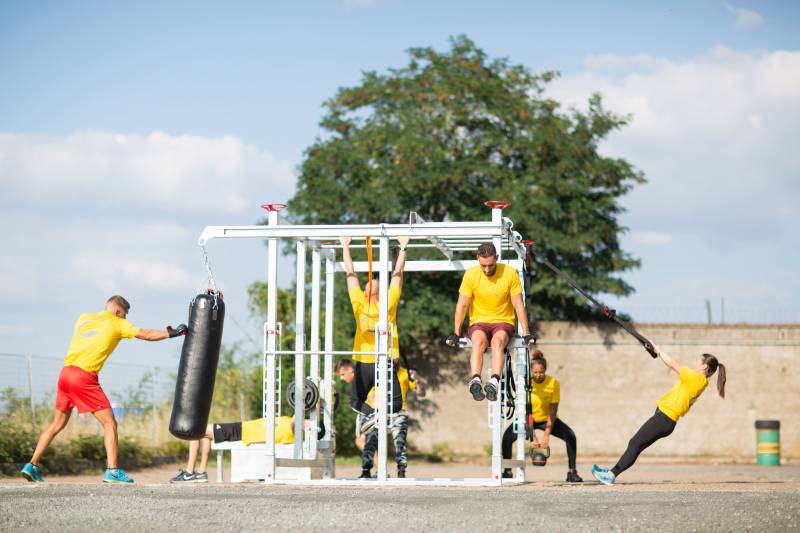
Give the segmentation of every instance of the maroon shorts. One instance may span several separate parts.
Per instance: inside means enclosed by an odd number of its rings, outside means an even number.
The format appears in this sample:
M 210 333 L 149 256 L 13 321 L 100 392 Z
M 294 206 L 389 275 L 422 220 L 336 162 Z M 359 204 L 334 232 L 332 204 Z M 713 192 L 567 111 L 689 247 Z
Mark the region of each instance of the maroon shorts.
M 470 339 L 475 331 L 481 331 L 486 335 L 488 340 L 491 341 L 493 335 L 500 331 L 504 332 L 508 335 L 509 339 L 513 339 L 516 334 L 516 328 L 511 324 L 503 322 L 501 323 L 477 323 L 470 325 L 467 334 Z
M 79 413 L 92 412 L 110 408 L 110 403 L 99 383 L 97 372 L 88 372 L 76 366 L 69 365 L 62 368 L 58 382 L 55 408 L 60 411 L 70 412 L 76 406 Z

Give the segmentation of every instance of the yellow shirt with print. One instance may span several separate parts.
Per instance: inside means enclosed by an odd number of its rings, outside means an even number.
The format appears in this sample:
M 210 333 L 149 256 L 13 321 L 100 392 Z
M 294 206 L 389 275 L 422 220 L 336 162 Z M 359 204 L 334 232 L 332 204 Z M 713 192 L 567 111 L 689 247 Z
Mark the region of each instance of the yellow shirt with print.
M 511 297 L 523 293 L 518 272 L 513 268 L 498 262 L 496 270 L 492 276 L 487 276 L 482 272 L 480 264 L 465 271 L 459 290 L 460 294 L 471 299 L 469 318 L 470 325 L 478 323 L 508 323 L 514 326 L 515 320 L 515 313 L 511 301 Z
M 705 389 L 708 384 L 706 377 L 695 371 L 686 367 L 681 367 L 678 377 L 678 382 L 663 396 L 657 401 L 657 408 L 673 421 L 677 422 L 679 418 L 685 415 L 696 400 Z
M 81 314 L 75 324 L 72 338 L 64 362 L 65 366 L 76 366 L 88 372 L 99 372 L 107 359 L 117 346 L 121 338 L 134 338 L 140 330 L 128 321 L 105 310 L 100 312 Z
M 365 292 L 358 287 L 354 287 L 349 291 L 349 295 L 356 323 L 356 330 L 354 338 L 353 351 L 375 351 L 375 327 L 378 322 L 379 308 L 379 303 L 376 298 L 368 302 Z M 395 285 L 390 285 L 388 292 L 388 322 L 393 324 L 392 333 L 392 347 L 391 351 L 392 357 L 399 357 L 399 335 L 396 317 L 398 304 L 400 299 L 401 289 Z M 367 363 L 375 363 L 375 355 L 354 354 L 353 361 Z
M 246 445 L 253 443 L 264 443 L 266 440 L 266 435 L 263 418 L 261 418 L 242 422 L 242 442 Z M 294 438 L 292 418 L 288 416 L 281 416 L 276 418 L 275 439 L 275 444 L 290 444 L 294 443 Z
M 560 384 L 558 380 L 550 376 L 546 375 L 542 383 L 537 383 L 531 379 L 531 404 L 534 422 L 543 422 L 547 420 L 550 410 L 551 404 L 560 402 Z
M 401 409 L 406 411 L 407 405 L 406 398 L 408 390 L 417 388 L 416 381 L 411 381 L 409 377 L 408 370 L 401 366 L 397 371 L 398 380 L 400 384 L 402 399 L 402 404 Z M 376 408 L 375 395 L 375 386 L 369 392 L 365 401 L 365 403 L 374 409 Z

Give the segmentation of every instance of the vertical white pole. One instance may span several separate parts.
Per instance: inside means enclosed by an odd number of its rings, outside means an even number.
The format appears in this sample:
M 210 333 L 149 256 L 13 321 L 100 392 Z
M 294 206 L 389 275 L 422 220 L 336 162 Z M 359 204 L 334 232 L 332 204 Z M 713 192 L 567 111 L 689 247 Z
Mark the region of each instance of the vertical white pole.
M 527 415 L 526 410 L 527 396 L 525 378 L 527 370 L 527 361 L 525 356 L 528 349 L 527 348 L 514 349 L 515 361 L 515 387 L 517 392 L 515 409 L 516 423 L 518 431 L 516 439 L 517 446 L 516 453 L 516 458 L 522 461 L 521 466 L 516 468 L 515 475 L 516 480 L 521 482 L 525 480 L 525 426 Z M 525 303 L 525 294 L 526 294 L 524 274 L 521 268 L 518 272 L 522 289 L 523 303 Z M 522 335 L 521 325 L 518 325 L 519 334 Z
M 498 400 L 494 402 L 490 402 L 491 406 L 492 430 L 492 448 L 491 477 L 500 483 L 502 479 L 502 432 L 503 420 L 501 414 L 501 405 L 500 398 L 504 396 L 504 391 L 499 391 Z M 492 208 L 492 223 L 497 226 L 498 234 L 501 235 L 502 229 L 502 209 Z M 500 236 L 492 237 L 492 241 L 497 251 L 499 262 L 502 258 L 502 241 Z
M 326 432 L 324 440 L 328 442 L 328 453 L 332 450 L 333 418 L 333 357 L 334 341 L 333 337 L 334 315 L 335 251 L 329 250 L 326 259 L 325 326 L 325 349 L 326 353 L 324 357 L 324 382 L 322 394 L 325 400 L 324 421 Z M 330 463 L 329 477 L 335 477 L 335 463 Z
M 265 327 L 264 384 L 263 382 L 264 391 L 263 412 L 265 428 L 265 443 L 266 447 L 265 456 L 265 483 L 271 483 L 275 481 L 275 406 L 276 393 L 275 389 L 276 379 L 275 356 L 277 336 L 276 328 L 277 316 L 277 274 L 278 238 L 269 238 L 268 243 L 267 280 L 267 320 Z M 274 226 L 278 224 L 278 211 L 268 211 L 268 226 Z
M 319 372 L 320 355 L 319 357 L 320 343 L 319 329 L 320 323 L 320 271 L 321 261 L 319 244 L 315 244 L 312 249 L 312 272 L 311 325 L 310 350 L 313 352 L 310 356 L 310 377 L 318 386 L 320 385 Z M 317 436 L 312 429 L 310 441 L 310 458 L 316 458 L 317 448 Z M 318 428 L 319 424 L 318 410 L 316 406 L 310 410 L 310 419 L 312 428 Z
M 387 453 L 387 415 L 388 411 L 387 400 L 388 385 L 387 380 L 388 371 L 387 358 L 390 348 L 388 344 L 388 289 L 389 281 L 388 264 L 390 260 L 389 253 L 389 238 L 382 236 L 380 240 L 379 301 L 379 318 L 377 327 L 379 343 L 377 360 L 378 376 L 376 387 L 376 396 L 378 428 L 378 466 L 377 477 L 378 481 L 386 481 L 387 477 L 386 465 Z
M 296 306 L 295 329 L 295 349 L 299 352 L 304 350 L 304 344 L 305 328 L 304 324 L 305 304 L 305 275 L 306 241 L 296 241 L 296 270 L 297 274 L 296 281 Z M 298 352 L 295 356 L 295 374 L 294 381 L 295 385 L 294 428 L 295 439 L 293 457 L 297 459 L 302 459 L 303 441 L 304 403 L 305 355 Z

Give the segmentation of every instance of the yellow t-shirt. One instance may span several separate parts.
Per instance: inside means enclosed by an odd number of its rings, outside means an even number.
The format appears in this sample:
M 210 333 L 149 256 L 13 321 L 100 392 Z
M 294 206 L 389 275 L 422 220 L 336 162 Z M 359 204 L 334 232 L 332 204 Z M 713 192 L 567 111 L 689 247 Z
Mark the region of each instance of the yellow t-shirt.
M 490 278 L 482 272 L 480 265 L 470 268 L 465 272 L 459 290 L 460 294 L 471 299 L 469 318 L 469 324 L 484 323 L 508 323 L 514 325 L 515 321 L 515 313 L 510 298 L 523 292 L 517 271 L 513 268 L 498 262 L 496 272 Z
M 408 371 L 405 367 L 400 367 L 397 371 L 398 380 L 400 384 L 402 399 L 402 410 L 406 410 L 407 406 L 406 397 L 409 389 L 415 389 L 417 385 L 415 381 L 410 381 Z M 374 409 L 376 408 L 376 403 L 374 398 L 375 392 L 375 386 L 368 393 L 365 403 Z
M 560 384 L 558 380 L 550 376 L 546 375 L 542 383 L 536 383 L 532 378 L 531 383 L 531 404 L 534 422 L 543 422 L 547 420 L 550 410 L 551 403 L 560 403 Z
M 687 413 L 692 405 L 708 385 L 708 381 L 705 376 L 693 370 L 682 366 L 678 376 L 678 382 L 663 396 L 657 401 L 657 407 L 668 417 L 675 422 Z
M 122 338 L 134 338 L 140 330 L 125 319 L 118 317 L 103 309 L 101 312 L 81 314 L 75 324 L 71 342 L 64 360 L 64 365 L 76 366 L 88 372 L 99 372 L 106 360 L 114 350 Z
M 263 418 L 261 418 L 242 422 L 242 442 L 246 445 L 253 443 L 262 443 L 266 441 L 266 435 Z M 294 443 L 294 438 L 292 418 L 288 416 L 281 416 L 276 418 L 275 439 L 275 444 L 290 444 Z
M 353 351 L 375 351 L 375 327 L 378 322 L 379 310 L 379 303 L 377 299 L 372 299 L 368 304 L 365 292 L 357 287 L 355 287 L 349 291 L 349 295 L 356 323 L 356 329 L 354 340 Z M 388 322 L 393 325 L 392 330 L 392 347 L 391 351 L 392 357 L 399 357 L 399 334 L 396 317 L 397 309 L 402 289 L 395 285 L 390 285 L 388 292 Z M 357 362 L 375 363 L 375 355 L 354 354 L 353 360 Z

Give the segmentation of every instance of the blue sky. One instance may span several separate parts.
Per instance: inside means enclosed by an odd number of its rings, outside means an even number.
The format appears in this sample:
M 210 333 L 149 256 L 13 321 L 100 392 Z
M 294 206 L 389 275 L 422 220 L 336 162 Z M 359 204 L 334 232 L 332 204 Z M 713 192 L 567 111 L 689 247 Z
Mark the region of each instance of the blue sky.
M 0 5 L 0 218 L 1 275 L 7 290 L 0 306 L 0 351 L 62 356 L 77 313 L 100 308 L 106 295 L 118 291 L 133 301 L 132 322 L 147 328 L 185 321 L 188 301 L 205 276 L 196 239 L 205 224 L 251 224 L 260 218 L 260 203 L 289 199 L 303 152 L 318 135 L 323 102 L 342 86 L 357 84 L 363 71 L 404 66 L 409 46 L 448 47 L 448 37 L 465 33 L 492 57 L 506 57 L 535 71 L 558 70 L 563 74 L 548 92 L 568 105 L 581 106 L 593 90 L 602 91 L 609 109 L 634 115 L 631 126 L 609 138 L 600 148 L 606 154 L 624 157 L 645 172 L 650 182 L 626 197 L 624 248 L 643 260 L 642 269 L 623 275 L 638 291 L 616 305 L 645 320 L 675 321 L 704 320 L 704 299 L 712 300 L 716 320 L 724 297 L 728 320 L 800 320 L 800 263 L 797 125 L 800 121 L 800 4 L 793 2 L 436 2 L 334 0 L 314 2 L 238 2 L 230 5 L 208 2 L 5 2 Z M 260 242 L 212 242 L 209 250 L 233 320 L 226 324 L 225 343 L 260 334 L 257 322 L 246 317 L 244 288 L 264 273 L 265 252 Z M 178 344 L 123 343 L 113 361 L 174 364 Z M 291 263 L 284 262 L 284 283 L 292 279 Z

